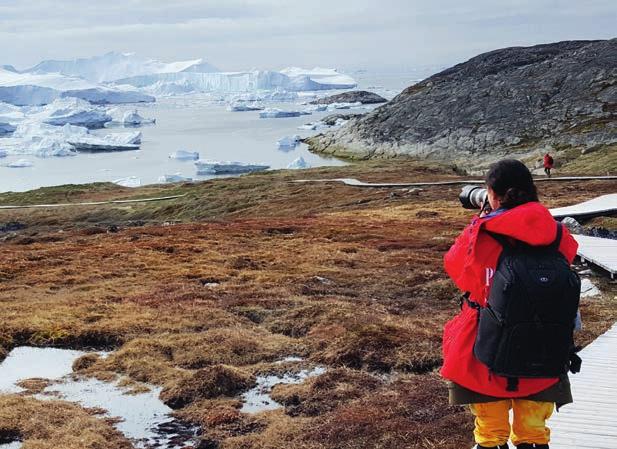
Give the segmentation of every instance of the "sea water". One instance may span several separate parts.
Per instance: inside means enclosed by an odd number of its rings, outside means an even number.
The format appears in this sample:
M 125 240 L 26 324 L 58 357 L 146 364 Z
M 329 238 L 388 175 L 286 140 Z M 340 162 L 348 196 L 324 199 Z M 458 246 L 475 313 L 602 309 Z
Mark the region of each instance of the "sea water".
M 154 104 L 125 105 L 119 109 L 126 110 L 137 108 L 143 117 L 156 119 L 156 124 L 140 128 L 143 134 L 141 149 L 136 151 L 96 153 L 80 153 L 72 157 L 60 157 L 40 158 L 29 155 L 15 155 L 0 159 L 1 165 L 25 158 L 33 162 L 32 167 L 12 168 L 0 166 L 0 192 L 29 190 L 40 187 L 67 184 L 79 184 L 95 182 L 112 182 L 121 178 L 138 177 L 142 185 L 156 183 L 160 176 L 178 174 L 198 180 L 210 179 L 214 176 L 198 176 L 193 161 L 181 161 L 169 158 L 170 154 L 178 150 L 197 151 L 202 159 L 264 164 L 274 169 L 284 168 L 300 156 L 311 166 L 338 166 L 346 163 L 337 159 L 323 157 L 309 152 L 307 145 L 301 144 L 294 148 L 279 149 L 276 141 L 284 137 L 297 134 L 305 138 L 317 132 L 297 130 L 298 126 L 318 120 L 333 113 L 366 112 L 362 109 L 320 112 L 293 118 L 259 119 L 259 111 L 241 112 L 228 112 L 225 98 L 204 94 L 193 95 L 159 98 Z M 359 72 L 354 75 L 359 83 L 358 89 L 369 89 L 389 99 L 416 80 L 416 73 L 378 74 L 367 72 Z M 267 102 L 264 106 L 290 110 L 304 110 L 301 98 L 295 101 L 280 103 Z M 135 131 L 127 128 L 110 128 L 93 131 L 94 134 Z M 332 91 L 327 94 L 335 94 L 341 91 Z

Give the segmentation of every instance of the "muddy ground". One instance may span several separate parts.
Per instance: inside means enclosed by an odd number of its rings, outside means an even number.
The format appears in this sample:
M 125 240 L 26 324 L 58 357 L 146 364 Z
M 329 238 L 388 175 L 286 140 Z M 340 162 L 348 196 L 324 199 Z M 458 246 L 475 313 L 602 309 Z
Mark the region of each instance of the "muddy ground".
M 77 361 L 75 369 L 80 375 L 119 380 L 138 389 L 145 383 L 164 387 L 160 397 L 176 410 L 178 417 L 202 426 L 201 448 L 376 448 L 458 448 L 471 446 L 472 417 L 463 407 L 448 407 L 446 390 L 438 375 L 442 325 L 458 311 L 457 292 L 442 270 L 442 256 L 472 215 L 458 205 L 459 186 L 410 189 L 363 189 L 334 184 L 292 182 L 296 178 L 356 177 L 368 181 L 410 181 L 459 179 L 452 167 L 407 162 L 373 162 L 346 167 L 269 173 L 179 186 L 155 186 L 131 190 L 107 184 L 57 187 L 20 194 L 0 194 L 1 204 L 25 204 L 132 198 L 179 194 L 184 197 L 166 202 L 0 211 L 0 358 L 17 345 L 107 349 L 114 352 L 106 359 L 92 357 Z M 95 411 L 62 402 L 41 402 L 26 395 L 0 395 L 0 438 L 19 435 L 26 449 L 127 448 L 132 445 Z M 326 373 L 302 384 L 275 387 L 272 396 L 286 407 L 253 415 L 241 413 L 239 394 L 252 387 L 260 374 L 319 366 L 327 367 Z M 584 345 L 617 321 L 617 287 L 601 276 L 593 277 L 604 295 L 582 302 L 585 329 L 577 338 Z M 540 183 L 541 199 L 549 206 L 565 205 L 615 191 L 615 181 Z M 304 362 L 289 364 L 275 363 L 287 356 L 304 357 Z M 596 219 L 595 224 L 615 228 L 615 219 Z

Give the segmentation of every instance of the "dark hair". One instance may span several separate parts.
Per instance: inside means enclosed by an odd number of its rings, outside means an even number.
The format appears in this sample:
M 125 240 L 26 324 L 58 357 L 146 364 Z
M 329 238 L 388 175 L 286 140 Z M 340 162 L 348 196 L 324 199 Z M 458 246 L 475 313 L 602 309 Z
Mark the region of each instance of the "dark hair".
M 503 159 L 491 165 L 486 176 L 486 183 L 501 199 L 500 203 L 502 207 L 509 209 L 529 202 L 538 201 L 537 191 L 533 181 L 532 176 L 528 168 L 520 161 L 513 159 Z

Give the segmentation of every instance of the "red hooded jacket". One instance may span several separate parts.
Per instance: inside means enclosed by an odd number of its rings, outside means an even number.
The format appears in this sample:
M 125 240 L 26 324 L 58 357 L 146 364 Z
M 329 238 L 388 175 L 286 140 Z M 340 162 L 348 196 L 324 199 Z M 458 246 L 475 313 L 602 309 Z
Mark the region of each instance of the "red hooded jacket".
M 543 164 L 544 168 L 553 168 L 554 162 L 553 158 L 548 154 L 545 154 L 543 160 Z
M 500 244 L 483 230 L 503 234 L 532 245 L 549 245 L 556 237 L 556 229 L 555 220 L 547 209 L 538 202 L 530 202 L 495 215 L 481 218 L 476 216 L 457 238 L 454 244 L 444 257 L 444 263 L 447 273 L 461 290 L 470 293 L 470 299 L 482 305 L 486 304 L 493 274 L 502 249 Z M 464 304 L 460 313 L 445 325 L 443 339 L 443 354 L 444 362 L 441 372 L 443 377 L 475 392 L 491 396 L 507 398 L 522 397 L 537 393 L 557 383 L 557 378 L 538 379 L 520 378 L 517 392 L 506 391 L 507 378 L 490 373 L 488 367 L 476 359 L 473 353 L 473 348 L 477 332 L 478 323 L 476 310 Z M 578 244 L 565 227 L 559 249 L 570 263 L 576 255 Z

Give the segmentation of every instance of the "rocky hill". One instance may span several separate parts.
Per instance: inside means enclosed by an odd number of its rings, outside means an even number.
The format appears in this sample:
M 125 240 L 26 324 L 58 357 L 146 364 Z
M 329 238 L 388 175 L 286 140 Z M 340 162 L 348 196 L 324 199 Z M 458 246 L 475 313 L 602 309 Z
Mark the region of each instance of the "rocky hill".
M 569 41 L 530 47 L 507 48 L 483 54 L 446 70 L 408 88 L 387 104 L 339 129 L 309 140 L 312 151 L 356 159 L 410 155 L 477 164 L 505 155 L 536 156 L 548 148 L 555 152 L 597 148 L 617 142 L 617 39 L 598 41 Z

